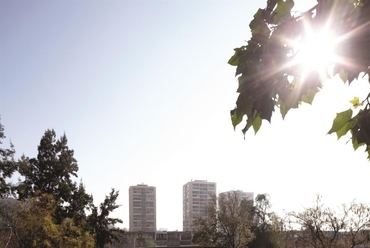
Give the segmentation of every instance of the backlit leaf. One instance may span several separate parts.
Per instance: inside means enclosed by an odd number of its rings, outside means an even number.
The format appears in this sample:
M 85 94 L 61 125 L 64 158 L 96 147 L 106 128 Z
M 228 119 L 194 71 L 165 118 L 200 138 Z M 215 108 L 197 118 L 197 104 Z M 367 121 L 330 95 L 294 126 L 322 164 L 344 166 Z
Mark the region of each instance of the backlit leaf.
M 346 83 L 348 79 L 348 73 L 346 73 L 342 68 L 338 73 L 338 74 L 340 78 L 343 82 L 344 83 Z
M 352 138 L 352 143 L 354 150 L 356 150 L 361 146 L 365 144 L 366 143 L 359 143 L 357 139 L 353 137 Z
M 356 121 L 351 119 L 351 120 L 347 122 L 337 131 L 336 130 L 337 137 L 338 139 L 347 133 L 354 125 Z
M 230 112 L 231 116 L 232 125 L 233 125 L 235 131 L 235 127 L 242 121 L 243 117 L 243 115 L 242 114 L 238 114 L 238 113 L 235 109 Z
M 283 120 L 284 119 L 289 110 L 290 109 L 286 107 L 285 104 L 281 103 L 280 106 L 280 112 L 282 116 Z
M 355 97 L 351 100 L 350 101 L 350 102 L 353 106 L 354 108 L 358 108 L 357 107 L 362 105 L 362 104 L 359 99 L 359 97 Z
M 233 56 L 229 59 L 228 64 L 233 65 L 231 66 L 236 66 L 238 65 L 239 59 L 238 51 L 235 49 L 235 52 Z
M 313 100 L 315 96 L 318 91 L 318 89 L 310 89 L 306 94 L 302 96 L 302 101 L 309 104 L 312 104 Z
M 253 128 L 255 132 L 255 134 L 258 132 L 261 126 L 262 122 L 262 120 L 260 116 L 257 116 L 254 120 L 252 124 L 253 126 Z
M 294 1 L 290 0 L 280 0 L 275 10 L 274 11 L 275 14 L 274 23 L 278 24 L 286 18 L 286 16 L 290 16 L 290 12 L 294 5 Z
M 342 136 L 349 131 L 349 130 L 354 124 L 353 122 L 349 123 L 350 122 L 352 117 L 352 113 L 353 113 L 351 109 L 348 109 L 348 110 L 338 113 L 333 121 L 333 124 L 331 129 L 329 130 L 328 134 L 335 133 L 333 132 L 337 133 L 338 139 Z

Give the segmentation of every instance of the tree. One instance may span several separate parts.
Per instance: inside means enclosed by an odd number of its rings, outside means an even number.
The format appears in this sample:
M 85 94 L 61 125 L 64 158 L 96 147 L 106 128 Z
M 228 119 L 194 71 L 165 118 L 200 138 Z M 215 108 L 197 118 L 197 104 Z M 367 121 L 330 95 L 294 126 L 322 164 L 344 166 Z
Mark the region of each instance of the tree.
M 26 204 L 23 204 L 18 214 L 22 218 L 18 226 L 18 237 L 19 247 L 33 247 L 37 248 L 58 247 L 82 247 L 86 248 L 94 246 L 94 240 L 92 235 L 82 228 L 75 225 L 72 219 L 68 218 L 63 219 L 60 223 L 56 218 L 56 212 L 61 203 L 51 194 L 40 193 L 40 194 L 29 199 Z
M 289 214 L 291 218 L 291 232 L 297 237 L 295 242 L 298 247 L 328 248 L 337 247 L 347 247 L 351 248 L 358 247 L 369 247 L 370 243 L 370 206 L 353 202 L 348 205 L 343 204 L 338 213 L 323 205 L 321 197 L 317 195 L 315 206 L 306 209 L 300 213 L 293 212 Z
M 56 140 L 55 130 L 47 130 L 41 139 L 36 159 L 23 156 L 15 163 L 7 163 L 13 160 L 14 149 L 1 149 L 0 168 L 1 197 L 6 192 L 12 189 L 18 200 L 13 199 L 17 204 L 13 206 L 0 204 L 0 233 L 5 233 L 6 237 L 0 239 L 1 244 L 5 243 L 5 247 L 11 245 L 15 247 L 102 247 L 113 240 L 118 240 L 122 232 L 113 226 L 117 223 L 122 223 L 121 219 L 109 217 L 110 213 L 119 207 L 116 203 L 119 193 L 113 189 L 110 194 L 100 205 L 100 209 L 93 205 L 93 196 L 87 193 L 83 183 L 78 184 L 73 181 L 73 177 L 77 177 L 78 166 L 73 151 L 67 145 L 67 138 L 65 134 Z M 15 186 L 10 187 L 5 180 L 5 176 L 9 177 L 16 169 L 24 179 Z M 4 136 L 2 127 L 0 123 L 0 141 Z M 86 211 L 90 210 L 91 214 L 87 216 Z M 7 158 L 11 156 L 11 160 Z
M 75 225 L 72 219 L 66 218 L 59 224 L 55 218 L 55 212 L 59 205 L 59 201 L 49 194 L 40 194 L 36 197 L 29 198 L 27 201 L 19 201 L 11 198 L 3 199 L 0 203 L 0 218 L 2 222 L 0 227 L 5 240 L 0 239 L 1 247 L 7 247 L 28 248 L 35 247 L 39 248 L 54 247 L 84 247 L 82 248 L 94 247 L 94 240 L 92 235 L 86 230 L 80 226 Z
M 255 199 L 255 203 L 252 209 L 253 223 L 251 229 L 255 237 L 248 246 L 250 248 L 274 248 L 281 247 L 284 242 L 286 236 L 284 230 L 283 225 L 283 221 L 275 213 L 271 212 L 271 207 L 270 198 L 268 194 L 258 194 Z
M 122 220 L 118 218 L 113 218 L 108 216 L 120 206 L 115 203 L 119 195 L 119 191 L 115 191 L 113 187 L 110 193 L 100 205 L 100 212 L 97 206 L 92 206 L 92 213 L 88 217 L 88 221 L 91 227 L 91 231 L 95 236 L 95 242 L 97 248 L 104 248 L 104 245 L 109 243 L 111 244 L 113 240 L 120 241 L 120 231 L 113 226 L 118 223 L 122 223 Z
M 79 185 L 79 186 L 72 190 L 71 198 L 68 205 L 64 206 L 65 213 L 64 217 L 73 219 L 75 223 L 79 223 L 78 224 L 86 227 L 86 229 L 89 229 L 88 225 L 87 220 L 86 210 L 90 210 L 91 206 L 93 202 L 93 196 L 86 193 L 85 187 L 81 181 Z
M 32 158 L 25 161 L 20 168 L 21 175 L 25 177 L 24 181 L 18 186 L 18 192 L 20 199 L 34 196 L 35 192 L 40 192 L 53 195 L 63 203 L 68 202 L 71 198 L 72 192 L 75 188 L 76 184 L 72 181 L 72 177 L 77 177 L 78 166 L 75 158 L 73 157 L 74 151 L 69 149 L 67 145 L 67 138 L 65 134 L 57 140 L 56 135 L 54 130 L 47 130 L 42 138 L 38 147 L 38 153 L 37 158 Z
M 155 241 L 152 237 L 148 237 L 144 239 L 144 247 L 154 247 L 156 246 Z
M 370 51 L 369 47 L 370 41 L 370 0 L 317 0 L 317 4 L 308 11 L 295 15 L 291 11 L 294 5 L 294 0 L 268 0 L 265 9 L 258 9 L 249 25 L 251 32 L 251 37 L 247 44 L 234 49 L 235 53 L 228 62 L 231 66 L 236 66 L 236 75 L 238 79 L 238 96 L 235 107 L 231 112 L 231 118 L 234 128 L 246 117 L 246 124 L 242 131 L 245 135 L 251 126 L 256 133 L 260 128 L 263 120 L 271 121 L 272 114 L 278 107 L 283 118 L 291 108 L 297 108 L 302 102 L 311 103 L 317 92 L 322 88 L 322 83 L 327 78 L 316 70 L 306 72 L 304 66 L 297 62 L 298 50 L 296 44 L 300 42 L 305 42 L 309 37 L 307 30 L 311 30 L 330 33 L 337 37 L 338 42 L 335 46 L 335 53 L 343 59 L 334 62 L 326 67 L 332 66 L 333 70 L 332 76 L 339 75 L 342 80 L 350 84 L 361 76 L 367 76 L 369 81 Z M 361 107 L 355 115 L 351 108 L 336 115 L 332 127 L 328 133 L 336 133 L 338 139 L 349 132 L 354 150 L 363 145 L 370 158 L 370 91 L 365 99 L 354 98 L 351 102 L 354 108 Z
M 12 174 L 17 170 L 16 162 L 14 161 L 14 157 L 15 151 L 14 146 L 10 141 L 10 148 L 4 148 L 0 147 L 0 198 L 6 197 L 7 196 L 11 194 L 11 185 L 6 180 L 10 178 L 11 178 Z M 1 123 L 1 118 L 0 120 L 0 145 L 2 144 L 2 140 L 6 138 L 5 134 L 4 133 L 4 127 Z
M 56 211 L 57 222 L 61 223 L 65 218 L 70 218 L 74 220 L 76 224 L 85 224 L 82 220 L 86 218 L 85 210 L 89 207 L 92 200 L 92 196 L 86 193 L 85 189 L 81 181 L 80 186 L 71 179 L 77 176 L 78 166 L 77 161 L 74 157 L 74 151 L 70 149 L 67 144 L 68 140 L 65 134 L 56 140 L 56 134 L 54 130 L 47 130 L 42 138 L 38 147 L 38 153 L 37 158 L 28 158 L 23 156 L 19 162 L 19 172 L 24 177 L 24 181 L 20 182 L 16 189 L 19 199 L 23 200 L 34 197 L 40 193 L 53 195 L 60 203 Z
M 21 220 L 19 213 L 21 208 L 20 204 L 22 203 L 13 198 L 4 198 L 0 200 L 0 247 L 11 248 L 18 248 L 18 227 Z
M 242 197 L 241 191 L 232 191 L 220 195 L 219 197 L 213 196 L 213 201 L 207 208 L 207 217 L 203 218 L 201 217 L 195 220 L 194 229 L 193 242 L 201 246 L 236 248 L 248 247 L 248 243 L 254 238 L 254 236 L 250 229 L 252 224 L 252 218 L 250 209 L 252 204 L 244 199 Z

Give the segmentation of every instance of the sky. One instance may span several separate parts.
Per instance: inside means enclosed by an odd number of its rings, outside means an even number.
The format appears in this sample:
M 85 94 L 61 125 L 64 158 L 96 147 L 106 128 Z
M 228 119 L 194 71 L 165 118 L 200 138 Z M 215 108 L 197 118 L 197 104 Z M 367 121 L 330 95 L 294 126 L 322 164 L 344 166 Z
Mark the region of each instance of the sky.
M 93 194 L 95 204 L 99 204 L 113 187 L 120 191 L 118 202 L 121 206 L 112 215 L 123 219 L 122 227 L 129 228 L 128 190 L 130 186 L 143 183 L 157 188 L 157 229 L 182 230 L 182 186 L 192 180 L 205 180 L 217 183 L 217 191 L 240 190 L 256 194 L 269 193 L 274 212 L 280 213 L 287 211 L 298 211 L 312 204 L 317 193 L 321 194 L 328 205 L 334 207 L 355 199 L 359 202 L 370 203 L 369 186 L 370 164 L 361 147 L 355 153 L 346 136 L 338 141 L 335 135 L 326 135 L 336 114 L 351 107 L 349 102 L 354 96 L 365 97 L 370 89 L 363 86 L 366 78 L 349 86 L 336 79 L 328 80 L 311 105 L 304 104 L 297 110 L 291 110 L 283 121 L 277 110 L 270 123 L 264 121 L 259 133 L 248 132 L 244 138 L 240 127 L 233 129 L 229 113 L 235 107 L 237 82 L 235 68 L 227 64 L 234 48 L 242 46 L 250 37 L 249 23 L 257 9 L 265 7 L 265 0 L 191 0 L 140 0 L 134 1 L 64 0 L 34 1 L 0 0 L 0 115 L 7 139 L 3 146 L 11 140 L 19 156 L 35 157 L 40 140 L 47 129 L 54 129 L 59 137 L 65 133 L 68 139 L 68 146 L 74 150 L 79 168 L 77 181 L 82 180 L 88 192 Z M 308 10 L 316 1 L 297 0 L 295 10 Z

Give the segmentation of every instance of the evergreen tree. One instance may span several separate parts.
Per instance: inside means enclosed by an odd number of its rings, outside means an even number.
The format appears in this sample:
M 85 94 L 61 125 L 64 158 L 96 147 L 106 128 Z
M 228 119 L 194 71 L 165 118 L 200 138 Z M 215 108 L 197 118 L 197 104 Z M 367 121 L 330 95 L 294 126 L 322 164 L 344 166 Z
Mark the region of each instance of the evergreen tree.
M 100 212 L 97 206 L 92 206 L 92 212 L 90 216 L 89 214 L 88 220 L 92 230 L 92 232 L 95 236 L 95 242 L 97 248 L 104 248 L 104 245 L 110 243 L 114 240 L 119 241 L 121 232 L 113 226 L 118 223 L 122 223 L 121 219 L 109 217 L 110 213 L 120 206 L 115 203 L 119 195 L 119 191 L 115 191 L 113 187 L 110 193 L 100 205 Z
M 53 195 L 63 203 L 70 201 L 73 191 L 76 187 L 76 184 L 72 181 L 72 177 L 77 177 L 78 166 L 75 158 L 73 157 L 74 151 L 69 149 L 67 145 L 67 138 L 65 134 L 58 140 L 56 138 L 55 130 L 47 130 L 42 138 L 38 147 L 38 154 L 36 158 L 27 159 L 22 165 L 20 169 L 20 174 L 26 178 L 19 186 L 19 197 L 22 199 L 33 196 L 36 191 Z

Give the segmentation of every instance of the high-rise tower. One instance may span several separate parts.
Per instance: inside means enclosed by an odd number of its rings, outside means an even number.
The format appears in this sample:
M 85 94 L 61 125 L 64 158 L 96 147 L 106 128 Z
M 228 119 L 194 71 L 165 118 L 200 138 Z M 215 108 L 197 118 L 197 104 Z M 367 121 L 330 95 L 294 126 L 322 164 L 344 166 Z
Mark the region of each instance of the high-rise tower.
M 152 232 L 156 231 L 156 187 L 150 186 L 143 184 L 139 184 L 136 186 L 130 186 L 129 191 L 129 231 L 148 231 Z
M 192 226 L 196 218 L 201 217 L 207 217 L 206 206 L 212 202 L 212 197 L 216 195 L 216 183 L 212 182 L 208 182 L 205 180 L 197 180 L 186 183 L 183 187 L 183 231 L 192 231 Z

